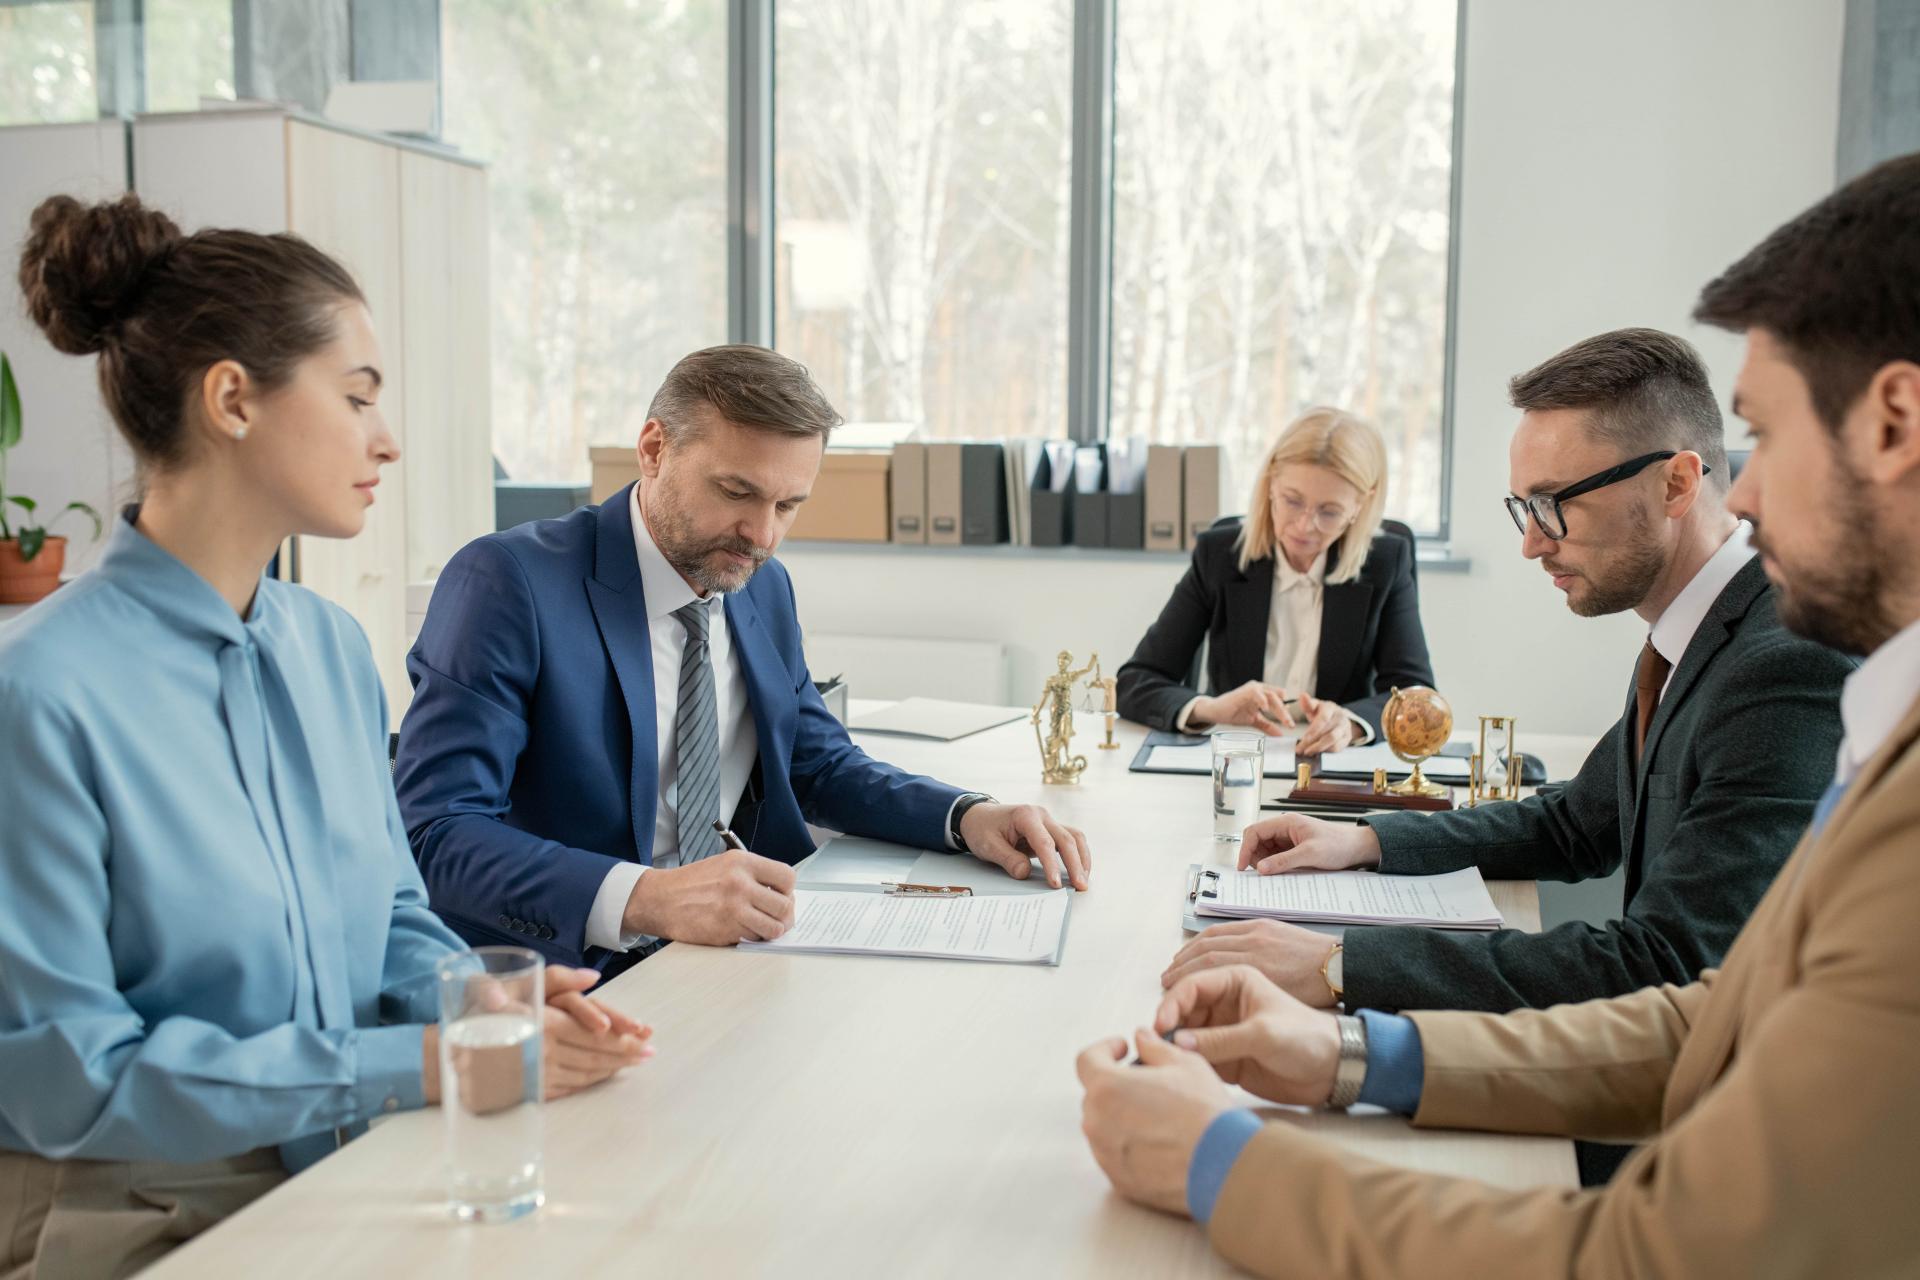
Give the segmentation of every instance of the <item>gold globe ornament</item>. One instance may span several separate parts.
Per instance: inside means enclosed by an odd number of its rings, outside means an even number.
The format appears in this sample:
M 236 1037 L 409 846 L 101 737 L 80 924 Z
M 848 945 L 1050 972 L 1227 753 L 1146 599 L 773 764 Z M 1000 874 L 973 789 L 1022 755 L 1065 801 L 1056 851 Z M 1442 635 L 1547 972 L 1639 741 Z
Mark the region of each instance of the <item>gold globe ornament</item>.
M 1413 767 L 1408 780 L 1389 788 L 1397 795 L 1443 798 L 1449 794 L 1446 787 L 1428 780 L 1422 773 L 1421 763 L 1438 753 L 1450 739 L 1454 723 L 1451 705 L 1445 697 L 1431 687 L 1416 686 L 1405 689 L 1394 688 L 1382 713 L 1382 728 L 1387 744 L 1397 757 Z

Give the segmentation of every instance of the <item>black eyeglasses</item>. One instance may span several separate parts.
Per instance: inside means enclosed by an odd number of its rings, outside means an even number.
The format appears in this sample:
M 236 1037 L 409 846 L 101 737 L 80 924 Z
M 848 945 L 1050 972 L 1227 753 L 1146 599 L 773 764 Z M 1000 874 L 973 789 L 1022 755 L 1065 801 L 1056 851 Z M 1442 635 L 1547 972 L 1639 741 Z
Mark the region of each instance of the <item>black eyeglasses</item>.
M 1562 504 L 1572 499 L 1636 476 L 1651 465 L 1679 456 L 1677 451 L 1668 450 L 1645 454 L 1593 475 L 1551 494 L 1538 494 L 1523 498 L 1508 496 L 1504 502 L 1517 529 L 1524 537 L 1529 513 L 1547 538 L 1556 541 L 1563 539 L 1567 532 Z M 1711 468 L 1703 464 L 1702 475 L 1711 474 Z

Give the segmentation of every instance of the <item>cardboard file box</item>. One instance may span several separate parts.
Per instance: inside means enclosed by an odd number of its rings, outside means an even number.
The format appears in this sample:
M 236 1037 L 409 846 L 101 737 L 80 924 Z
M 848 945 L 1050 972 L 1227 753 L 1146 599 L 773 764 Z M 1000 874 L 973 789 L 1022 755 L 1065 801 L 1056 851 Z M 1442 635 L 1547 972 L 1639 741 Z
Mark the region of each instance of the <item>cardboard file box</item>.
M 1186 447 L 1184 461 L 1184 526 L 1183 547 L 1191 550 L 1198 535 L 1210 528 L 1223 512 L 1223 496 L 1226 460 L 1223 448 L 1217 445 L 1194 445 Z
M 1071 538 L 1071 513 L 1070 494 L 1053 492 L 1038 482 L 1031 493 L 1031 519 L 1030 544 L 1039 547 L 1058 547 L 1069 545 Z
M 891 518 L 891 540 L 897 543 L 925 544 L 928 539 L 927 518 L 927 445 L 919 442 L 902 442 L 894 446 L 890 479 L 892 513 Z
M 1002 446 L 996 442 L 931 442 L 927 447 L 927 491 L 928 543 L 942 545 L 991 545 L 1008 541 L 1007 500 Z
M 1029 520 L 1028 543 L 1040 547 L 1062 547 L 1071 542 L 1070 493 L 1053 491 L 1053 469 L 1051 456 L 1043 450 L 1034 468 L 1029 487 Z
M 1146 480 L 1143 545 L 1146 550 L 1175 551 L 1182 548 L 1184 537 L 1184 470 L 1181 447 L 1174 445 L 1154 445 L 1149 447 Z
M 1107 547 L 1140 551 L 1144 545 L 1145 517 L 1147 494 L 1140 492 L 1107 495 Z
M 891 450 L 841 450 L 827 449 L 818 477 L 807 501 L 801 505 L 787 536 L 794 539 L 870 542 L 887 542 L 890 536 L 889 477 Z
M 640 478 L 640 472 L 636 445 L 593 445 L 589 450 L 591 469 L 590 503 L 597 505 Z

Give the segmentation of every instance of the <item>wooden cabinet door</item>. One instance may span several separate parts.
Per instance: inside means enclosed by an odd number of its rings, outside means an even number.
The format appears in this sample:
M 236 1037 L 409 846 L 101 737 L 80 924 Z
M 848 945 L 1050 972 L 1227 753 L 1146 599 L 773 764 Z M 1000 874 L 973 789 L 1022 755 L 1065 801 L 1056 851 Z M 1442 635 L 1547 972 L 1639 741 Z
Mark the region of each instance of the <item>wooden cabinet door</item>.
M 384 385 L 379 404 L 404 453 L 410 446 L 406 409 L 408 402 L 401 258 L 400 151 L 395 147 L 295 121 L 287 122 L 289 228 L 347 265 L 365 295 L 382 352 Z M 404 457 L 399 464 L 386 468 L 364 531 L 352 540 L 301 537 L 298 558 L 300 582 L 348 609 L 367 631 L 396 727 L 411 697 L 406 673 L 407 477 L 411 462 Z

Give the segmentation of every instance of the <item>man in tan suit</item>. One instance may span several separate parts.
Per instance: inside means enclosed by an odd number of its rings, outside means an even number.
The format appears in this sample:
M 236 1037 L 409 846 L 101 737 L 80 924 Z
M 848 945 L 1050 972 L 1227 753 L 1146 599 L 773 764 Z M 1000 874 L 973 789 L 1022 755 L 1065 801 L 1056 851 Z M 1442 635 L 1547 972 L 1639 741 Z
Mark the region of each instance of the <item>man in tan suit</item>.
M 1733 408 L 1751 427 L 1753 454 L 1728 503 L 1757 526 L 1754 540 L 1790 628 L 1868 660 L 1847 681 L 1837 774 L 1806 835 L 1719 968 L 1689 985 L 1511 1015 L 1428 1013 L 1362 1026 L 1300 1004 L 1247 966 L 1185 977 L 1166 995 L 1154 1023 L 1174 1044 L 1143 1030 L 1137 1038 L 1144 1069 L 1124 1070 L 1125 1041 L 1102 1042 L 1081 1055 L 1085 1128 L 1099 1164 L 1125 1196 L 1206 1222 L 1215 1246 L 1231 1260 L 1268 1276 L 1920 1276 L 1920 1216 L 1914 1162 L 1920 1150 L 1920 154 L 1881 165 L 1780 229 L 1705 289 L 1695 317 L 1747 335 Z M 1514 1191 L 1381 1165 L 1236 1107 L 1223 1079 L 1277 1102 L 1311 1105 L 1374 1101 L 1412 1113 L 1415 1125 L 1645 1142 L 1604 1190 Z

